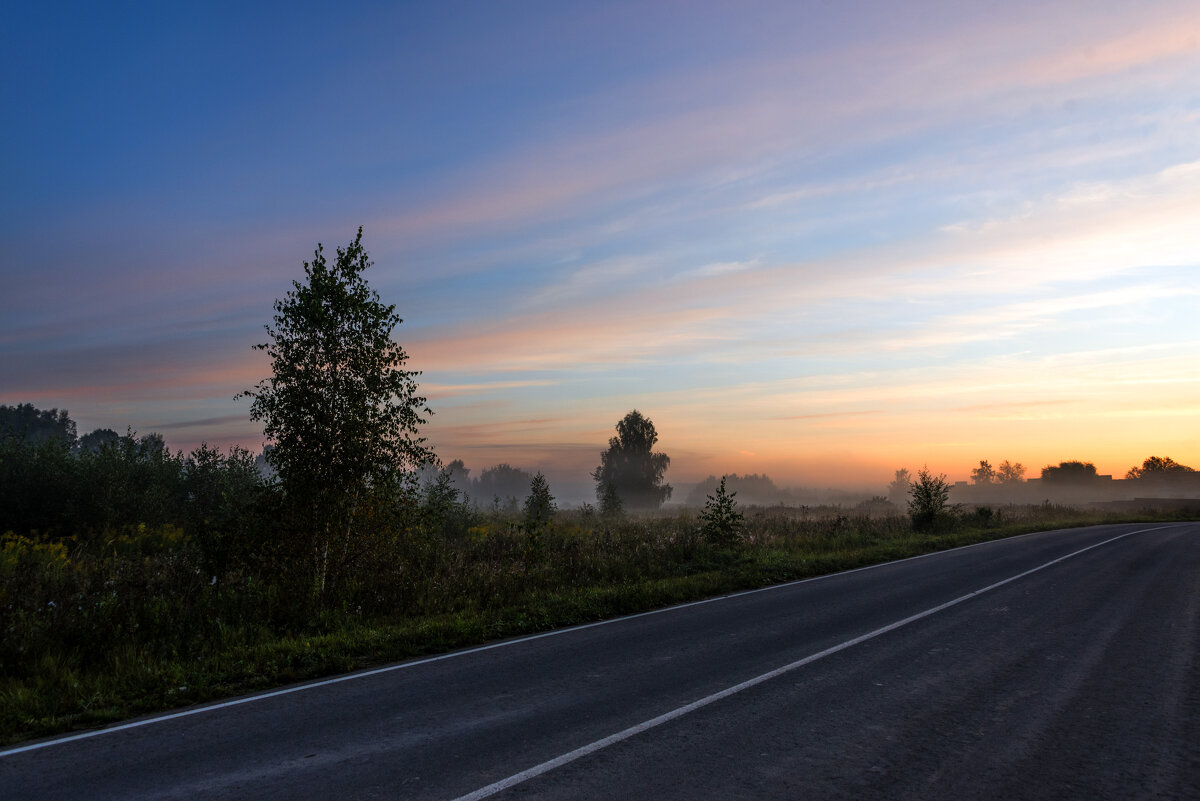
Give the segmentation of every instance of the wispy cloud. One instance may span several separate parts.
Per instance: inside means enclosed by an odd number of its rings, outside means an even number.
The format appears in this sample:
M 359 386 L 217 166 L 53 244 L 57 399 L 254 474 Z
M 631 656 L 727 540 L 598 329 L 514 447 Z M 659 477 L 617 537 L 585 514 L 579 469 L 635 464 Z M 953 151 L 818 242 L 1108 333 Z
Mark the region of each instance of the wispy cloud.
M 970 4 L 713 7 L 701 13 L 619 6 L 601 13 L 564 8 L 529 29 L 516 10 L 506 36 L 389 50 L 391 15 L 368 16 L 380 37 L 329 61 L 324 85 L 288 85 L 316 107 L 350 108 L 341 127 L 254 126 L 254 116 L 209 97 L 207 117 L 239 120 L 205 151 L 184 107 L 172 124 L 127 131 L 116 113 L 74 153 L 60 137 L 71 85 L 48 86 L 22 137 L 46 140 L 22 197 L 35 224 L 0 223 L 6 259 L 0 296 L 0 401 L 66 406 L 114 427 L 157 421 L 180 440 L 255 433 L 231 397 L 269 373 L 265 358 L 249 350 L 316 242 L 343 243 L 361 222 L 377 266 L 368 277 L 407 322 L 397 333 L 437 413 L 428 431 L 451 452 L 564 465 L 586 472 L 619 414 L 636 404 L 653 415 L 682 475 L 731 469 L 803 473 L 833 463 L 881 474 L 905 452 L 948 464 L 1000 443 L 1030 464 L 1055 448 L 1090 449 L 1100 425 L 1110 456 L 1172 437 L 1200 449 L 1179 411 L 1194 407 L 1200 342 L 1192 274 L 1200 265 L 1200 113 L 1191 102 L 1200 87 L 1200 11 L 1194 3 L 1017 2 L 986 9 Z M 248 108 L 284 109 L 280 96 L 258 97 L 252 73 L 235 88 Z M 98 101 L 122 101 L 123 88 L 94 85 Z M 451 30 L 443 12 L 431 12 L 431 34 Z M 452 76 L 446 52 L 474 59 Z M 159 170 L 173 154 L 190 153 L 195 162 Z M 331 76 L 364 76 L 351 91 Z M 615 60 L 608 40 L 629 48 Z
M 217 426 L 229 423 L 240 423 L 245 421 L 246 415 L 225 415 L 227 416 L 211 417 L 201 419 L 152 424 L 147 427 L 153 431 L 163 431 Z

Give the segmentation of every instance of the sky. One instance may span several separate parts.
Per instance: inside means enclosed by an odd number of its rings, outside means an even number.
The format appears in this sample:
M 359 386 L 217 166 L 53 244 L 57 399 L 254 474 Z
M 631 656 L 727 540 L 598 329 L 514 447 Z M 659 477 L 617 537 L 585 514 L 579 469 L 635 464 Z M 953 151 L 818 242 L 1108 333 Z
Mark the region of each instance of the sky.
M 501 462 L 548 473 L 552 485 L 583 492 L 618 419 L 635 407 L 654 421 L 676 485 L 730 472 L 765 472 L 783 486 L 883 487 L 900 466 L 965 479 L 980 459 L 1021 462 L 1036 476 L 1041 466 L 1078 458 L 1118 476 L 1153 453 L 1200 467 L 1200 4 L 1186 2 L 504 2 L 500 3 L 27 3 L 8 9 L 0 34 L 0 142 L 0 403 L 68 408 L 81 433 L 100 427 L 162 433 L 171 447 L 263 445 L 262 429 L 236 394 L 269 375 L 264 326 L 314 250 L 348 244 L 360 225 L 373 265 L 366 278 L 404 320 L 395 331 L 434 413 L 423 432 L 443 460 L 462 459 L 474 472 Z

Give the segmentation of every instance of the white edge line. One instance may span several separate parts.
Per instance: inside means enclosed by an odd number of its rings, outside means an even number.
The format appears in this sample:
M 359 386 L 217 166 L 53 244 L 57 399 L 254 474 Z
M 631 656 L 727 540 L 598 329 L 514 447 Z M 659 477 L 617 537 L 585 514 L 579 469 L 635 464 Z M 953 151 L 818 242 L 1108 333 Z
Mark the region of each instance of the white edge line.
M 549 637 L 659 614 L 743 596 L 788 588 L 800 584 L 814 582 L 967 549 L 1058 531 L 1076 531 L 1080 529 L 1050 529 L 975 543 L 851 569 L 703 599 L 639 613 L 504 640 L 489 644 L 342 675 L 215 703 L 134 720 L 118 724 L 27 744 L 0 751 L 0 758 L 71 742 L 150 725 L 349 681 L 355 680 Z M 1116 538 L 1171 527 L 1177 523 L 1131 532 Z
M 634 736 L 809 664 L 910 624 L 1093 549 L 1133 535 L 1170 527 L 1162 526 L 1122 534 L 1059 557 L 1038 566 L 838 644 L 727 688 L 630 727 L 457 798 L 453 801 L 479 801 L 483 799 Z

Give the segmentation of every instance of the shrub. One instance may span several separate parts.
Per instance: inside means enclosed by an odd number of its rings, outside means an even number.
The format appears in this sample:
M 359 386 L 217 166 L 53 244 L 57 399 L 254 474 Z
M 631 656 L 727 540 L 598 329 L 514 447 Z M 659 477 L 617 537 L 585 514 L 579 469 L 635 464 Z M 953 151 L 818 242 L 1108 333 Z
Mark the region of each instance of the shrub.
M 549 524 L 557 510 L 546 479 L 540 470 L 531 480 L 529 493 L 524 502 L 524 514 L 526 528 L 530 530 L 540 529 Z
M 701 533 L 706 541 L 717 546 L 732 546 L 741 542 L 744 534 L 744 516 L 736 507 L 736 492 L 729 493 L 726 489 L 726 480 L 723 476 L 714 494 L 708 496 L 700 516 L 702 522 Z
M 950 488 L 949 484 L 944 474 L 933 475 L 926 466 L 919 471 L 910 489 L 909 512 L 915 530 L 925 531 L 934 529 L 939 521 L 945 517 Z
M 600 499 L 600 513 L 602 518 L 609 522 L 619 520 L 623 515 L 624 509 L 623 504 L 618 494 L 614 485 L 610 482 L 606 482 L 603 487 Z

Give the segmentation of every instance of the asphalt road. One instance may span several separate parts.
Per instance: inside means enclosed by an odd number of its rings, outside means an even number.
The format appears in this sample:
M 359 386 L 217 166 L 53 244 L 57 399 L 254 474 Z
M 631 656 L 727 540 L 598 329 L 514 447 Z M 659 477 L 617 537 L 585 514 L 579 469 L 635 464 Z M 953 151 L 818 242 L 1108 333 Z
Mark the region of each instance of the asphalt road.
M 1104 526 L 1030 535 L 358 674 L 112 728 L 79 738 L 38 743 L 0 753 L 0 799 L 441 799 L 480 798 L 745 799 L 1200 798 L 1200 524 Z

